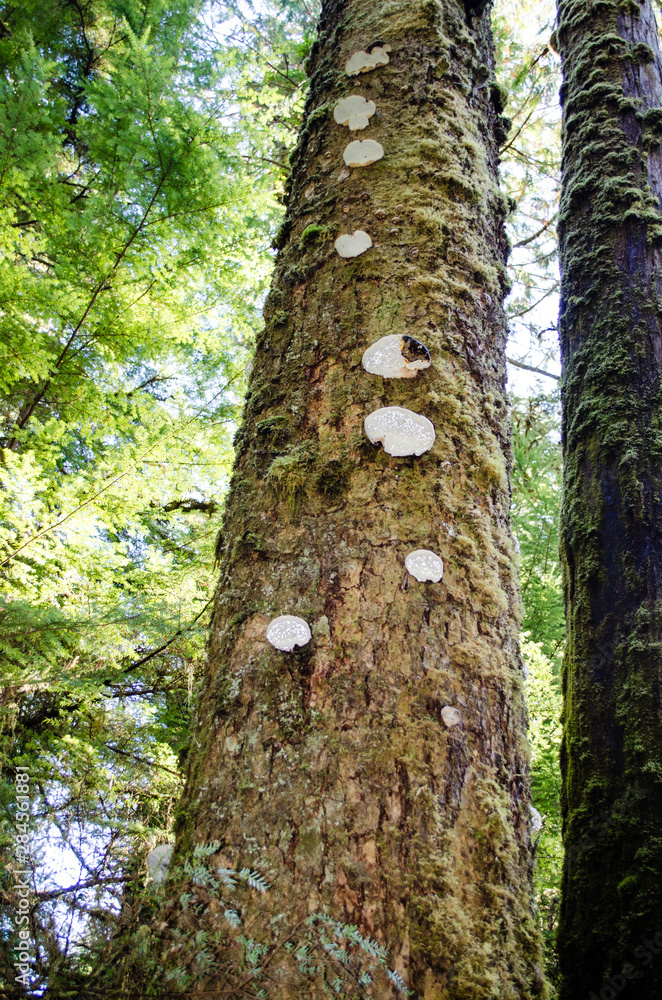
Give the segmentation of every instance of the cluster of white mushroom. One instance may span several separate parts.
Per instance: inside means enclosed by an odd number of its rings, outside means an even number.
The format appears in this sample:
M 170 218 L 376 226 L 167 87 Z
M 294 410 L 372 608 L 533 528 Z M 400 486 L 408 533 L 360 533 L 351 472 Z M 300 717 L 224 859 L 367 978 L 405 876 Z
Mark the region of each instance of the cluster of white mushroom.
M 395 457 L 420 455 L 432 448 L 435 440 L 435 428 L 429 419 L 404 407 L 388 406 L 373 411 L 364 420 L 365 433 L 373 444 L 381 443 L 386 453 Z M 393 334 L 383 337 L 366 349 L 362 359 L 363 368 L 369 373 L 386 378 L 412 378 L 431 365 L 430 353 L 422 343 L 410 336 Z M 277 649 L 288 652 L 307 644 L 312 637 L 308 622 L 298 616 L 281 615 L 271 621 L 266 632 L 267 639 Z M 349 95 L 334 107 L 334 120 L 353 131 L 365 130 L 376 111 L 376 104 L 360 95 Z M 408 573 L 420 582 L 440 583 L 444 570 L 443 560 L 434 552 L 427 549 L 418 549 L 405 556 L 405 567 Z M 351 141 L 343 152 L 346 167 L 364 167 L 377 161 L 384 156 L 383 146 L 374 139 Z M 348 76 L 354 76 L 388 63 L 391 46 L 378 43 L 369 52 L 359 51 L 350 58 L 345 69 Z M 342 258 L 358 257 L 373 245 L 370 235 L 360 229 L 350 234 L 342 234 L 335 242 L 335 249 Z M 452 706 L 445 706 L 440 713 L 443 723 L 450 728 L 462 722 L 460 712 Z

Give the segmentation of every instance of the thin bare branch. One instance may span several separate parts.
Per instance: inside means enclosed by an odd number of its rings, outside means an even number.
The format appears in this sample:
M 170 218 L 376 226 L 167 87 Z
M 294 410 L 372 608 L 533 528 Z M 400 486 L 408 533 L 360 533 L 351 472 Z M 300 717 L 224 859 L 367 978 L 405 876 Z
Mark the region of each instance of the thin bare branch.
M 518 368 L 536 373 L 550 378 L 559 381 L 559 376 L 544 370 L 510 358 L 506 357 L 508 363 Z

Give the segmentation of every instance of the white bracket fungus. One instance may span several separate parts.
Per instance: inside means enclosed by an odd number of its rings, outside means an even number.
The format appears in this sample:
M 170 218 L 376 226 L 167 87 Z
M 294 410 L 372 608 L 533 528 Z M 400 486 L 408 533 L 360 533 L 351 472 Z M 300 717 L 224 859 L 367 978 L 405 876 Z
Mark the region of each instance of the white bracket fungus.
M 368 234 L 361 230 L 357 230 L 352 234 L 344 234 L 337 238 L 334 245 L 336 250 L 341 257 L 349 258 L 358 256 L 368 250 L 372 245 L 372 239 Z
M 364 353 L 362 359 L 362 364 L 365 370 L 372 374 L 380 375 L 386 378 L 411 378 L 416 376 L 417 372 L 430 366 L 430 354 L 428 350 L 422 343 L 407 335 L 402 336 L 396 334 L 383 337 L 370 346 Z
M 462 719 L 459 711 L 455 708 L 451 706 L 445 706 L 441 711 L 441 717 L 445 725 L 450 728 L 461 724 Z
M 334 120 L 341 125 L 347 125 L 353 131 L 365 128 L 369 125 L 369 120 L 376 111 L 376 104 L 372 101 L 368 101 L 360 95 L 351 95 L 337 104 L 334 110 Z
M 384 157 L 384 151 L 382 145 L 374 140 L 368 139 L 366 140 L 356 140 L 348 144 L 343 154 L 344 163 L 349 167 L 358 167 L 370 165 Z
M 386 65 L 389 61 L 388 52 L 392 51 L 390 45 L 386 44 L 384 45 L 376 45 L 372 47 L 369 53 L 361 50 L 353 54 L 346 65 L 345 71 L 348 76 L 353 76 L 370 71 L 381 65 Z
M 443 576 L 444 566 L 442 559 L 431 550 L 423 549 L 418 549 L 408 554 L 405 559 L 405 566 L 408 572 L 420 582 L 440 582 Z
M 152 849 L 147 856 L 147 863 L 149 871 L 153 881 L 158 884 L 163 883 L 166 878 L 168 869 L 174 849 L 174 845 L 170 844 L 163 844 Z
M 435 438 L 434 426 L 427 418 L 403 407 L 397 406 L 390 406 L 377 409 L 367 416 L 364 421 L 365 432 L 372 444 L 382 443 L 386 453 L 396 457 L 415 455 L 419 456 L 433 446 Z
M 537 809 L 533 806 L 529 804 L 529 810 L 531 826 L 531 831 L 533 836 L 537 835 L 543 827 L 543 820 L 541 815 Z
M 266 635 L 268 641 L 276 648 L 283 651 L 290 652 L 297 646 L 304 646 L 310 641 L 312 633 L 308 624 L 305 620 L 299 617 L 290 615 L 281 615 L 271 621 L 267 628 Z

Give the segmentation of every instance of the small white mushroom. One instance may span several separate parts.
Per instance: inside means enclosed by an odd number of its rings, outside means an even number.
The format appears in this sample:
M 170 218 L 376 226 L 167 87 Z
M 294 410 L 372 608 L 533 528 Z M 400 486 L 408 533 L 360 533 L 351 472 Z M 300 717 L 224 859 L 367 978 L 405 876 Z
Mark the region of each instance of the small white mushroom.
M 157 884 L 161 884 L 165 881 L 168 869 L 172 856 L 174 848 L 173 844 L 163 844 L 152 849 L 147 856 L 147 863 L 149 871 L 153 881 Z
M 372 374 L 380 375 L 386 378 L 411 378 L 416 376 L 417 372 L 430 366 L 430 354 L 426 347 L 418 341 L 407 335 L 401 336 L 396 334 L 382 337 L 363 352 L 362 363 L 365 370 Z
M 372 238 L 362 230 L 358 230 L 351 234 L 344 234 L 337 238 L 334 245 L 336 250 L 341 257 L 349 258 L 358 256 L 368 250 L 372 245 Z
M 435 433 L 433 424 L 425 417 L 403 407 L 397 406 L 390 406 L 377 409 L 367 416 L 364 421 L 365 432 L 373 444 L 382 443 L 385 452 L 396 457 L 415 455 L 419 456 L 434 445 Z
M 537 809 L 533 805 L 529 805 L 529 810 L 532 835 L 534 836 L 543 828 L 543 820 L 541 815 Z
M 376 112 L 376 104 L 372 101 L 368 101 L 363 97 L 359 95 L 351 95 L 338 103 L 334 109 L 334 118 L 337 123 L 341 125 L 349 125 L 350 129 L 366 128 L 369 123 L 368 119 Z M 358 117 L 365 119 L 365 124 L 356 124 L 352 125 L 352 119 Z
M 462 719 L 459 711 L 455 708 L 451 706 L 445 706 L 441 711 L 441 717 L 445 725 L 450 728 L 461 724 Z
M 281 615 L 271 621 L 267 628 L 266 635 L 268 641 L 276 648 L 283 651 L 291 652 L 297 646 L 304 646 L 311 640 L 311 631 L 307 622 L 300 617 L 289 615 Z
M 386 65 L 389 61 L 388 52 L 392 51 L 390 45 L 373 46 L 370 53 L 361 50 L 353 54 L 346 65 L 345 71 L 348 76 L 354 76 L 360 73 L 368 72 L 380 65 Z
M 343 158 L 346 165 L 350 167 L 358 167 L 370 165 L 384 157 L 384 151 L 382 145 L 374 140 L 368 139 L 366 140 L 356 140 L 348 144 L 343 154 Z
M 444 566 L 442 559 L 431 550 L 423 549 L 418 549 L 408 554 L 405 559 L 405 566 L 408 572 L 420 582 L 440 582 L 443 576 Z
M 366 128 L 369 124 L 369 120 L 367 116 L 359 114 L 351 116 L 347 123 L 348 127 L 352 131 L 360 130 Z

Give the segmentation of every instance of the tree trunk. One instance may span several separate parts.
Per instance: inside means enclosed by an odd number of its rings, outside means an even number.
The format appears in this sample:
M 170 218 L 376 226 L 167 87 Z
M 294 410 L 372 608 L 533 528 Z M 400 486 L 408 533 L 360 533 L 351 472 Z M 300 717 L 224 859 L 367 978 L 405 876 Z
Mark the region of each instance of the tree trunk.
M 660 435 L 660 250 L 662 177 L 662 61 L 651 3 L 560 0 L 558 37 L 564 65 L 564 179 L 560 228 L 562 273 L 561 336 L 563 362 L 565 478 L 561 544 L 565 568 L 568 641 L 564 667 L 565 734 L 562 752 L 565 861 L 559 939 L 565 998 L 606 997 L 660 998 L 662 989 L 662 911 L 662 732 L 660 713 L 662 534 L 662 439 Z
M 215 862 L 259 871 L 272 886 L 249 918 L 252 939 L 268 941 L 313 911 L 323 911 L 380 941 L 416 996 L 432 1000 L 521 999 L 544 995 L 530 895 L 531 858 L 523 674 L 517 643 L 519 610 L 514 547 L 508 524 L 510 447 L 505 380 L 505 203 L 497 185 L 497 135 L 504 130 L 499 89 L 491 83 L 493 62 L 489 10 L 448 0 L 394 0 L 388 3 L 326 0 L 312 57 L 312 83 L 288 193 L 288 213 L 245 408 L 221 541 L 221 573 L 212 631 L 209 668 L 178 832 L 177 858 L 200 842 L 221 841 Z M 391 457 L 365 437 L 363 418 L 379 407 L 397 405 L 425 415 L 436 427 L 435 445 L 419 457 Z M 367 346 L 390 334 L 408 335 L 428 345 L 433 365 L 413 378 L 384 378 L 366 373 L 360 361 Z M 282 614 L 298 615 L 312 626 L 313 640 L 291 653 L 277 651 L 265 639 L 270 620 Z M 334 106 L 352 93 L 377 104 L 368 129 L 355 133 L 334 121 Z M 435 550 L 446 564 L 442 583 L 421 583 L 405 571 L 404 556 L 418 548 Z M 390 62 L 351 79 L 343 71 L 352 54 L 377 42 L 391 45 Z M 384 157 L 370 166 L 345 169 L 342 154 L 349 142 L 369 138 L 383 144 Z M 339 256 L 333 241 L 356 230 L 368 233 L 374 245 L 354 260 Z M 196 986 L 216 987 L 228 981 L 211 972 L 195 978 Z M 303 995 L 278 981 L 273 995 Z

